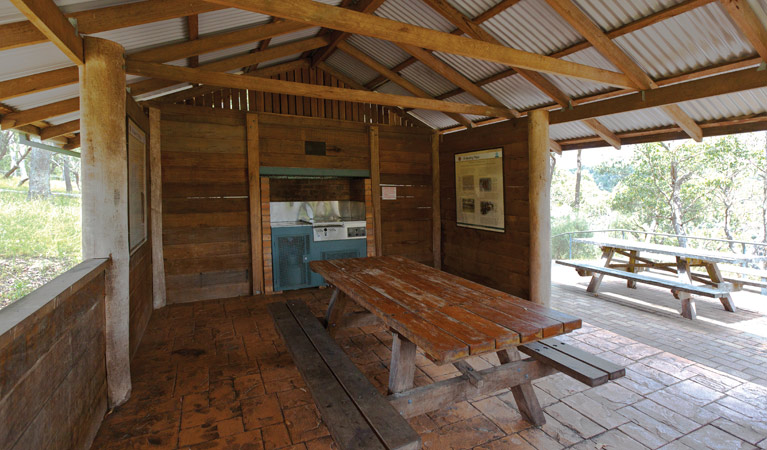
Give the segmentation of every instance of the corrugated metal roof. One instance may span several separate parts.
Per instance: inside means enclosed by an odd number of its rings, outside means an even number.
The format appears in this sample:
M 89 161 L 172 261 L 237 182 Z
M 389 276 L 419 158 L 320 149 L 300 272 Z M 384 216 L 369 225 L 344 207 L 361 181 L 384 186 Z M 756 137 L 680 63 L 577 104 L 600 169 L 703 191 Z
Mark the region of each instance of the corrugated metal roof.
M 642 130 L 666 126 L 675 125 L 674 121 L 667 116 L 665 112 L 659 108 L 651 108 L 638 111 L 610 115 L 599 117 L 599 121 L 609 129 L 616 133 L 620 133 L 630 131 Z M 591 135 L 595 134 L 592 130 Z
M 567 123 L 551 125 L 549 131 L 549 138 L 555 140 L 562 140 L 594 136 L 594 132 L 589 128 L 580 122 L 571 122 Z
M 150 48 L 177 42 L 181 42 L 187 40 L 187 33 L 186 20 L 179 18 L 155 22 L 93 34 L 93 36 L 117 42 L 125 48 L 126 53 L 130 53 Z
M 53 44 L 51 42 L 28 46 L 20 47 L 0 52 L 0 81 L 18 78 L 31 75 L 42 72 L 73 66 L 75 65 Z
M 447 97 L 446 101 L 458 103 L 478 105 L 485 105 L 471 94 L 465 92 L 448 98 Z M 467 114 L 463 115 L 472 121 L 476 121 L 486 119 L 489 117 L 485 116 L 473 115 Z
M 347 40 L 347 42 L 389 68 L 392 68 L 410 58 L 410 55 L 405 52 L 395 44 L 391 42 L 369 37 L 357 35 L 352 35 Z
M 377 92 L 389 94 L 407 96 L 414 96 L 414 95 L 402 87 L 395 83 L 390 81 L 385 83 L 375 90 Z
M 474 18 L 500 3 L 501 0 L 448 0 L 449 3 L 467 17 Z
M 575 0 L 575 3 L 598 25 L 605 31 L 611 31 L 631 22 L 678 4 L 684 0 L 622 0 L 618 2 L 611 0 Z
M 332 53 L 330 57 L 327 58 L 325 62 L 329 65 L 343 73 L 359 83 L 363 85 L 378 77 L 379 73 L 370 68 L 355 58 L 342 51 L 339 50 Z
M 425 110 L 420 109 L 416 109 L 409 112 L 422 121 L 437 129 L 443 129 L 457 126 L 459 123 L 443 113 L 436 111 Z
M 443 17 L 420 0 L 386 0 L 374 13 L 375 15 L 397 21 L 428 28 L 444 32 L 450 32 L 456 28 Z
M 523 0 L 483 23 L 481 26 L 507 46 L 530 52 L 542 54 L 550 54 L 582 39 L 580 35 L 542 0 Z
M 515 108 L 519 110 L 524 110 L 531 109 L 546 104 L 551 103 L 551 99 L 520 75 L 515 75 L 492 82 L 482 87 L 500 101 L 510 108 Z
M 482 80 L 490 76 L 501 72 L 508 69 L 508 67 L 500 64 L 466 57 L 462 56 L 438 52 L 434 52 L 434 55 L 446 62 L 452 67 L 474 82 Z
M 712 97 L 681 103 L 680 106 L 691 117 L 698 122 L 724 119 L 738 116 L 767 113 L 767 88 L 762 88 L 730 94 Z
M 591 95 L 609 90 L 610 87 L 595 82 L 549 74 L 543 74 L 548 78 L 558 87 L 569 96 L 575 98 L 587 95 Z M 592 47 L 580 51 L 564 57 L 561 59 L 582 64 L 598 67 L 609 70 L 617 71 L 617 69 L 611 64 L 596 50 Z
M 456 89 L 456 86 L 432 70 L 421 62 L 417 62 L 407 67 L 400 72 L 401 76 L 421 88 L 433 97 Z
M 198 22 L 199 34 L 203 36 L 237 28 L 249 27 L 267 23 L 271 21 L 271 16 L 233 8 L 229 8 L 220 10 L 203 13 L 198 15 Z
M 74 12 L 116 5 L 136 2 L 140 0 L 74 0 L 54 0 L 54 3 L 59 6 L 64 13 Z M 8 0 L 0 0 L 0 24 L 11 23 L 21 21 L 25 21 L 26 17 Z

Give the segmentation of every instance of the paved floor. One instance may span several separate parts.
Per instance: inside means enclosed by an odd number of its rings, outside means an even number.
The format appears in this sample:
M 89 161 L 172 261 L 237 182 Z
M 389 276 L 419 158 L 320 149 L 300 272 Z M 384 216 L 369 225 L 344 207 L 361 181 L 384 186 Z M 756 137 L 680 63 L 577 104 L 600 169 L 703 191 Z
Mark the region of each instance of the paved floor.
M 600 299 L 585 294 L 585 280 L 558 269 L 554 271 L 554 307 L 586 318 L 583 328 L 567 336 L 566 341 L 628 367 L 626 377 L 593 389 L 560 374 L 536 381 L 535 388 L 546 414 L 547 424 L 537 429 L 522 419 L 508 390 L 410 419 L 414 428 L 421 434 L 425 448 L 530 449 L 642 449 L 767 448 L 767 388 L 763 386 L 767 364 L 767 339 L 738 329 L 738 322 L 762 320 L 760 315 L 743 309 L 737 313 L 719 313 L 719 303 L 698 302 L 699 321 L 688 321 L 674 314 L 675 300 L 662 290 L 644 287 L 633 291 L 606 279 Z M 169 306 L 154 313 L 133 364 L 133 394 L 130 401 L 107 416 L 92 447 L 97 449 L 178 448 L 211 449 L 322 449 L 335 447 L 291 359 L 276 332 L 264 306 L 269 302 L 295 296 L 305 299 L 319 316 L 327 302 L 328 290 L 299 292 L 275 297 L 255 297 Z M 387 383 L 391 336 L 380 327 L 344 330 L 337 340 L 362 371 L 383 392 Z M 418 362 L 416 383 L 420 385 L 457 374 L 452 367 L 437 367 L 421 356 Z M 471 361 L 479 369 L 498 363 L 494 356 Z

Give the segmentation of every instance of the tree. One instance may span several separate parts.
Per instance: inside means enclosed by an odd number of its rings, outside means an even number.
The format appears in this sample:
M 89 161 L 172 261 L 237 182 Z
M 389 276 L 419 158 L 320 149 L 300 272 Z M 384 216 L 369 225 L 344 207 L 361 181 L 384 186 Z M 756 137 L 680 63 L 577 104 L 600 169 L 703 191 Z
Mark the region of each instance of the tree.
M 628 215 L 635 228 L 644 229 L 657 227 L 678 235 L 679 246 L 687 247 L 687 227 L 702 222 L 705 218 L 709 193 L 702 176 L 705 160 L 703 152 L 694 145 L 684 144 L 673 148 L 666 142 L 639 145 L 632 159 L 627 162 L 619 162 L 614 165 L 620 173 L 630 173 L 616 186 L 616 190 L 612 203 L 613 209 Z
M 581 158 L 582 154 L 582 150 L 578 148 L 577 153 L 577 169 L 576 173 L 575 194 L 574 200 L 572 205 L 573 209 L 576 213 L 579 211 L 581 198 L 581 189 L 582 167 L 582 160 Z
M 758 152 L 744 144 L 735 136 L 722 136 L 713 142 L 705 144 L 704 150 L 707 172 L 706 183 L 712 193 L 712 199 L 717 200 L 720 205 L 720 210 L 723 215 L 722 222 L 723 231 L 727 240 L 734 240 L 733 228 L 738 226 L 740 214 L 735 214 L 734 209 L 736 203 L 743 201 L 742 194 L 742 187 L 747 178 L 754 174 L 755 170 L 753 163 L 759 156 Z M 731 241 L 729 245 L 730 251 L 735 251 L 735 245 Z
M 625 164 L 623 160 L 611 161 L 605 162 L 590 170 L 590 171 L 595 182 L 600 189 L 611 192 L 620 181 L 631 174 L 634 170 L 632 166 L 628 164 Z
M 33 148 L 30 153 L 29 160 L 29 184 L 28 199 L 37 198 L 49 198 L 51 194 L 50 183 L 50 179 L 52 159 L 52 153 L 48 151 L 36 148 Z

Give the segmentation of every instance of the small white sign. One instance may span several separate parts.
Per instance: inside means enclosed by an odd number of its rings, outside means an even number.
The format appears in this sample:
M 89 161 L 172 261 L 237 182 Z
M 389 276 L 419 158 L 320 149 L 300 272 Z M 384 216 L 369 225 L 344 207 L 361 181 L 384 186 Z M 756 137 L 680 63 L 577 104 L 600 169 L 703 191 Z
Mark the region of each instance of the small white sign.
M 383 186 L 381 187 L 382 193 L 382 199 L 385 200 L 396 200 L 397 198 L 397 190 L 396 186 Z

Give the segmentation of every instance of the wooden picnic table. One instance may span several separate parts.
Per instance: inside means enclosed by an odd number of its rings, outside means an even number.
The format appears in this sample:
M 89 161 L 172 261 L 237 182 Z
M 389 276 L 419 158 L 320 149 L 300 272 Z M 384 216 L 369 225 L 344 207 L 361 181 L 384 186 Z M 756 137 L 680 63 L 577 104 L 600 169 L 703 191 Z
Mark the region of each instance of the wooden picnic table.
M 582 326 L 580 319 L 542 306 L 401 257 L 391 256 L 336 260 L 314 261 L 309 266 L 335 288 L 327 311 L 326 322 L 331 336 L 346 323 L 362 324 L 353 312 L 345 315 L 349 298 L 393 330 L 393 338 L 389 382 L 392 403 L 407 417 L 441 408 L 471 395 L 511 387 L 521 411 L 532 423 L 541 424 L 545 420 L 530 383 L 534 379 L 556 372 L 551 366 L 532 360 L 522 361 L 516 347 L 569 332 Z M 430 359 L 439 365 L 452 363 L 465 377 L 413 389 L 417 346 Z M 464 360 L 470 356 L 481 355 L 496 351 L 502 366 L 477 372 Z
M 602 249 L 601 263 L 604 268 L 622 270 L 632 274 L 645 269 L 655 269 L 677 274 L 679 284 L 677 287 L 692 287 L 694 281 L 720 289 L 717 295 L 726 311 L 734 312 L 736 308 L 730 292 L 733 288 L 732 284 L 727 282 L 722 275 L 719 263 L 740 264 L 764 259 L 765 257 L 681 247 L 676 246 L 641 242 L 614 238 L 577 238 L 574 242 L 597 245 Z M 689 291 L 678 289 L 672 284 L 669 284 L 675 297 L 682 300 L 682 316 L 691 319 L 695 317 L 695 307 Z M 587 292 L 598 293 L 604 273 L 593 273 Z M 675 262 L 661 262 L 639 256 L 643 253 L 672 256 Z M 636 288 L 636 281 L 647 282 L 642 277 L 628 277 L 627 284 L 628 288 Z M 628 258 L 627 262 L 613 263 L 613 258 L 617 253 Z M 707 277 L 690 271 L 692 267 L 703 267 L 706 271 Z

